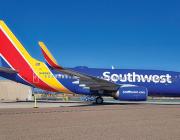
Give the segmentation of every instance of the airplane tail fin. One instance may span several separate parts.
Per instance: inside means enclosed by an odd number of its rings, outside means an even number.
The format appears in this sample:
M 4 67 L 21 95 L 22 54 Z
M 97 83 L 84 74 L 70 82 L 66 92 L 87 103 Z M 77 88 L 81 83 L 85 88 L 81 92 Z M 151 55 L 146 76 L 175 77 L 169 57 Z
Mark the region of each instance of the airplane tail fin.
M 24 69 L 25 69 L 24 67 L 26 66 L 29 61 L 31 61 L 32 58 L 25 48 L 23 46 L 16 37 L 11 31 L 8 27 L 4 22 L 5 21 L 0 20 L 0 51 L 1 65 L 4 67 L 10 67 L 15 70 Z
M 1 19 L 0 22 L 0 56 L 3 60 L 4 66 L 0 66 L 0 76 L 17 81 L 22 83 L 40 88 L 51 91 L 57 91 L 61 90 L 64 92 L 71 93 L 71 91 L 70 91 L 63 86 L 53 75 L 47 66 L 42 62 L 37 60 L 30 56 L 30 55 L 27 51 L 15 36 L 7 26 Z M 51 78 L 48 78 L 43 74 L 40 73 L 45 72 L 50 73 Z M 10 72 L 12 74 L 17 73 L 17 75 L 15 76 L 10 76 L 9 77 Z M 5 73 L 2 76 L 2 72 Z M 5 75 L 5 74 L 9 73 L 8 75 Z M 5 65 L 6 62 L 6 67 Z
M 40 41 L 39 43 L 38 41 L 39 46 L 40 46 L 44 57 L 46 62 L 47 62 L 50 67 L 59 69 L 63 69 L 57 62 L 56 60 L 48 49 L 44 43 Z

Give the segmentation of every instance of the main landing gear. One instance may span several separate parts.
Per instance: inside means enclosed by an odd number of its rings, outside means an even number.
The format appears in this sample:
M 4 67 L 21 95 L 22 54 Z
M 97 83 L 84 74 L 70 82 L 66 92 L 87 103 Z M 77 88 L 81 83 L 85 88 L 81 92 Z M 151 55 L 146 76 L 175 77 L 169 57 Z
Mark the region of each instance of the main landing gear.
M 100 96 L 82 96 L 81 95 L 80 100 L 87 102 L 94 102 L 96 104 L 100 104 L 98 105 L 103 104 L 104 101 L 102 97 Z
M 98 96 L 95 101 L 96 101 L 96 104 L 103 104 L 104 101 L 102 97 L 100 96 Z

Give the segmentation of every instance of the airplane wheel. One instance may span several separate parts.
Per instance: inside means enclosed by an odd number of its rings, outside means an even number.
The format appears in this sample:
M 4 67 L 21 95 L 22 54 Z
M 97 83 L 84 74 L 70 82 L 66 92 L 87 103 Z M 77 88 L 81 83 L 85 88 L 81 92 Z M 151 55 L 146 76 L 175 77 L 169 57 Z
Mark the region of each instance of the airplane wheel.
M 96 100 L 96 104 L 103 104 L 104 101 L 102 97 L 97 97 Z

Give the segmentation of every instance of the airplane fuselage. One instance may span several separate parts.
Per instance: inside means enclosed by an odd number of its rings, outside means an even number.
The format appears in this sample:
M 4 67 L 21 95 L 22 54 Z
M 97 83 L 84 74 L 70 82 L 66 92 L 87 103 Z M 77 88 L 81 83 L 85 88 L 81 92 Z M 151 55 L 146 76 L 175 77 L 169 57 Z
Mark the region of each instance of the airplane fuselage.
M 91 75 L 111 81 L 117 84 L 126 84 L 142 86 L 147 88 L 148 90 L 148 95 L 151 96 L 180 96 L 180 73 L 178 72 L 169 71 L 153 70 L 147 70 L 127 69 L 98 69 L 94 68 L 78 67 L 80 68 L 75 68 L 74 70 Z
M 169 71 L 151 70 L 147 70 L 125 69 L 101 69 L 93 68 L 81 67 L 77 67 L 75 68 L 70 68 L 73 70 L 99 78 L 107 80 L 120 85 L 136 85 L 146 87 L 148 90 L 148 95 L 151 96 L 161 96 L 176 97 L 180 96 L 180 73 L 178 72 Z M 35 72 L 48 80 L 49 79 L 54 79 L 54 78 L 60 83 L 61 87 L 57 88 L 56 89 L 51 91 L 60 92 L 64 92 L 64 88 L 67 89 L 68 93 L 73 93 L 87 95 L 93 95 L 95 91 L 92 91 L 87 87 L 79 82 L 78 78 L 70 76 L 54 70 L 50 68 L 47 69 L 50 71 L 44 71 L 46 72 L 41 71 Z M 1 72 L 0 71 L 0 76 L 1 76 L 14 81 L 31 86 L 44 89 L 47 90 L 46 86 L 44 87 L 40 81 L 39 77 L 38 77 L 34 74 L 31 75 L 33 82 L 31 84 L 21 79 L 24 77 L 19 77 L 18 74 L 9 74 Z M 52 88 L 54 83 L 51 83 L 52 85 L 47 84 Z M 63 89 L 61 88 L 63 85 Z

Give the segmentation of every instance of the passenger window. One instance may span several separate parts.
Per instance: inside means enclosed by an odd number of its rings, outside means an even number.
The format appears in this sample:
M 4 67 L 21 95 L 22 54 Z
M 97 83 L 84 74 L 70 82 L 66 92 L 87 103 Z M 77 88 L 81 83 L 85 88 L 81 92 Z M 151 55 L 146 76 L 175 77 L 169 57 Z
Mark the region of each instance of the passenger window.
M 68 79 L 68 75 L 65 75 L 65 78 Z

